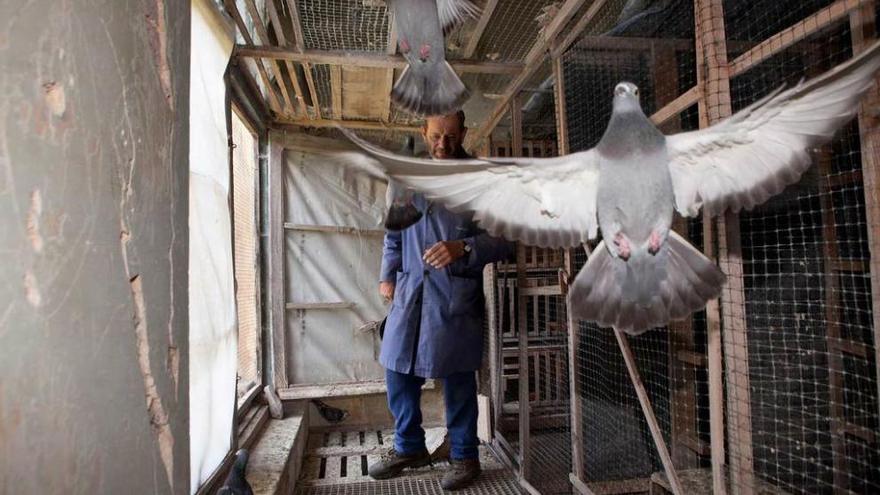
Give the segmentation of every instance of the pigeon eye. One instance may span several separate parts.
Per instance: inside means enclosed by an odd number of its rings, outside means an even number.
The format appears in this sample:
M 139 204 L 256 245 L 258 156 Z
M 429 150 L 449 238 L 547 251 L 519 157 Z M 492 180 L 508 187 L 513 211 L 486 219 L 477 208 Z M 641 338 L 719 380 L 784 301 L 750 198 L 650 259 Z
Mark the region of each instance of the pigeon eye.
M 639 95 L 639 90 L 636 88 L 634 91 L 634 95 L 637 96 Z

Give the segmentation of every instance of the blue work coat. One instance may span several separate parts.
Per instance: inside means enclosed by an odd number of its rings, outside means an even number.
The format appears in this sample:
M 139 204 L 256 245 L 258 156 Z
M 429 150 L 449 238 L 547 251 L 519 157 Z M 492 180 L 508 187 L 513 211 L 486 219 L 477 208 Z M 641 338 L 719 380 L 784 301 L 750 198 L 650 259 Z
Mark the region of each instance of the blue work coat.
M 414 204 L 424 215 L 416 224 L 400 232 L 386 232 L 380 280 L 395 282 L 395 290 L 391 308 L 387 317 L 379 361 L 386 369 L 427 378 L 438 378 L 461 372 L 479 370 L 482 355 L 484 306 L 482 287 L 482 269 L 486 264 L 509 258 L 513 252 L 512 243 L 492 237 L 476 228 L 469 216 L 452 213 L 441 205 L 426 201 L 423 196 L 415 194 Z M 439 271 L 422 261 L 423 253 L 438 241 L 463 240 L 471 246 L 471 251 Z

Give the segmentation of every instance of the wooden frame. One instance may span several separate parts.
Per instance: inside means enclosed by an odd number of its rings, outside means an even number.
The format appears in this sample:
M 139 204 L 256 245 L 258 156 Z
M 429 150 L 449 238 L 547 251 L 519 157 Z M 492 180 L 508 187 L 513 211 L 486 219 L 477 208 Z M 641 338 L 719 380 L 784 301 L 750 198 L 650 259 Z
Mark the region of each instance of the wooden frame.
M 728 276 L 727 287 L 720 308 L 717 299 L 707 305 L 710 418 L 713 486 L 714 493 L 725 494 L 727 487 L 725 475 L 723 386 L 721 356 L 721 319 L 724 319 L 724 359 L 727 364 L 728 440 L 731 446 L 730 465 L 731 483 L 740 494 L 752 493 L 754 486 L 752 452 L 748 352 L 744 307 L 742 265 L 738 215 L 728 213 L 714 224 L 711 218 L 704 219 L 704 249 L 711 257 L 713 249 L 713 227 L 717 225 L 719 262 Z M 721 0 L 695 0 L 696 44 L 698 85 L 701 89 L 698 102 L 700 127 L 704 128 L 721 120 L 732 113 L 723 8 Z
M 288 387 L 286 352 L 285 270 L 284 253 L 284 191 L 283 156 L 284 148 L 280 141 L 282 136 L 275 132 L 269 132 L 268 175 L 269 202 L 268 206 L 269 222 L 269 250 L 268 255 L 269 273 L 273 274 L 269 281 L 268 303 L 270 308 L 270 317 L 271 353 L 273 361 L 272 372 L 273 380 L 272 387 L 278 390 Z
M 467 148 L 474 148 L 490 135 L 507 111 L 508 107 L 526 83 L 545 61 L 545 55 L 558 35 L 586 1 L 584 0 L 567 0 L 560 8 L 556 15 L 529 51 L 525 59 L 525 67 L 507 87 L 486 123 L 478 130 L 469 134 L 466 144 Z M 582 19 L 580 25 L 582 31 L 607 0 L 596 0 L 585 15 L 586 21 Z M 569 46 L 564 43 L 558 47 L 563 51 Z M 574 29 L 572 33 L 581 34 Z
M 337 65 L 366 68 L 402 69 L 408 64 L 402 55 L 385 54 L 369 52 L 318 50 L 308 50 L 298 51 L 282 47 L 247 44 L 245 45 L 236 45 L 234 52 L 235 56 L 258 59 L 287 60 L 303 63 Z M 458 72 L 471 73 L 496 74 L 517 74 L 524 68 L 523 64 L 508 62 L 477 61 L 462 59 L 452 59 L 447 60 Z
M 272 85 L 265 68 L 261 60 L 254 60 L 258 72 L 265 87 L 269 101 L 270 107 L 275 113 L 282 113 L 282 107 L 277 95 Z M 253 44 L 253 40 L 239 11 L 234 0 L 224 0 L 224 5 L 226 9 L 232 17 L 246 43 Z
M 864 101 L 858 116 L 859 127 L 861 134 L 862 177 L 865 196 L 867 230 L 870 258 L 870 276 L 871 282 L 874 347 L 878 396 L 880 400 L 880 292 L 880 155 L 880 128 L 876 114 L 871 110 L 880 107 L 880 89 L 875 85 Z M 859 53 L 871 42 L 877 39 L 877 27 L 874 23 L 877 6 L 868 4 L 850 13 L 850 22 L 854 53 Z M 880 406 L 877 413 L 880 415 Z

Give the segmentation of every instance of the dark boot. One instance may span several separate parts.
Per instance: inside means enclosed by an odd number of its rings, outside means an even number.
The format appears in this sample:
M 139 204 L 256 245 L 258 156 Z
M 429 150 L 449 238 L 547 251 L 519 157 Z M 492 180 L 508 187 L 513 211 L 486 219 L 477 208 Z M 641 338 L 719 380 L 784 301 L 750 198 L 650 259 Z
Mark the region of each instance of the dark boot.
M 431 459 L 427 449 L 413 454 L 404 455 L 399 454 L 393 447 L 381 456 L 380 459 L 369 467 L 368 472 L 371 477 L 378 480 L 393 478 L 402 472 L 405 468 L 416 468 L 425 466 L 431 463 Z
M 472 459 L 458 460 L 450 459 L 450 467 L 441 480 L 441 485 L 444 490 L 456 490 L 464 488 L 470 485 L 481 473 L 480 461 L 477 459 Z

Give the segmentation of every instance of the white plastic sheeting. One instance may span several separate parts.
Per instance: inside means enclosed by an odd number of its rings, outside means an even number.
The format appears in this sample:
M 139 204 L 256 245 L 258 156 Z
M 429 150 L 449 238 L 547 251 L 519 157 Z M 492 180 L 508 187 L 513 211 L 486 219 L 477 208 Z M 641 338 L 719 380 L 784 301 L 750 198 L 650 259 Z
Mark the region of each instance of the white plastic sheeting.
M 202 2 L 207 0 L 194 0 L 192 4 L 190 104 L 189 258 L 189 369 L 191 493 L 195 492 L 220 464 L 230 448 L 235 400 L 237 347 L 229 201 L 229 175 L 223 75 L 231 53 L 232 39 L 214 20 L 213 15 Z
M 353 303 L 353 307 L 328 309 L 290 309 L 287 314 L 288 344 L 288 378 L 291 384 L 318 384 L 351 382 L 380 379 L 385 373 L 377 361 L 379 335 L 372 331 L 358 331 L 364 324 L 384 318 L 387 309 L 378 293 L 378 285 L 383 239 L 382 235 L 348 232 L 319 232 L 307 230 L 287 229 L 285 246 L 287 301 L 295 303 Z M 347 227 L 362 230 L 380 230 L 385 204 L 385 185 L 343 165 L 348 145 L 334 140 L 297 136 L 285 144 L 285 223 L 296 225 Z

